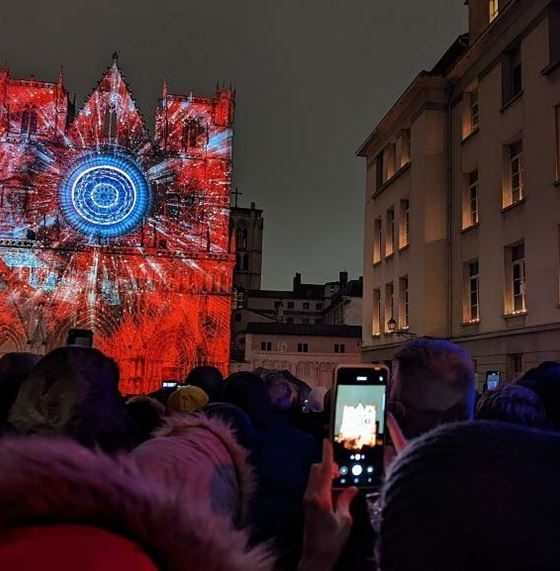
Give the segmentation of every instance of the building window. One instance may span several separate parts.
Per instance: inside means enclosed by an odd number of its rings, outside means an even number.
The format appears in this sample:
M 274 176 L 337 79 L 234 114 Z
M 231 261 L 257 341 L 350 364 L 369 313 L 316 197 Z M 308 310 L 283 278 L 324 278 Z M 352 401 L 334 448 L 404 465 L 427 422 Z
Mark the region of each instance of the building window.
M 334 347 L 334 352 L 337 353 L 345 353 L 345 344 L 335 344 Z
M 323 303 L 316 303 L 316 307 L 315 305 L 316 310 L 321 311 L 319 310 L 323 310 Z
M 288 302 L 287 303 L 287 308 L 290 309 L 294 309 L 294 302 L 290 302 L 292 301 Z
M 272 342 L 268 341 L 264 341 L 262 342 L 261 343 L 261 351 L 268 352 L 272 351 Z
M 29 136 L 35 134 L 37 130 L 37 111 L 28 109 L 22 112 L 21 123 L 21 134 Z
M 521 50 L 519 44 L 504 55 L 502 66 L 502 97 L 504 106 L 514 98 L 521 94 L 523 86 L 522 75 L 522 69 Z
M 480 320 L 479 285 L 479 264 L 478 259 L 465 264 L 465 300 L 464 323 L 475 323 Z
M 386 171 L 384 174 L 384 182 L 392 178 L 396 171 L 396 147 L 395 143 L 390 143 L 385 149 L 385 165 Z
M 303 318 L 302 321 L 303 324 L 310 324 L 310 319 L 308 318 Z
M 403 129 L 397 139 L 396 147 L 397 157 L 397 169 L 399 169 L 410 163 L 411 159 L 411 148 L 410 129 Z
M 188 148 L 192 148 L 201 147 L 205 145 L 207 141 L 207 131 L 202 122 L 194 118 L 190 118 L 185 122 L 184 129 L 184 137 L 185 143 Z
M 385 248 L 385 255 L 388 256 L 392 255 L 394 253 L 395 239 L 395 212 L 393 207 L 387 211 L 386 243 Z
M 241 313 L 236 313 L 235 316 L 235 320 L 236 322 L 240 322 L 242 320 L 242 316 Z
M 523 372 L 523 355 L 521 354 L 514 354 L 512 355 L 513 365 L 513 369 L 515 374 L 519 374 Z
M 383 254 L 382 251 L 382 221 L 381 217 L 377 217 L 374 222 L 374 238 L 373 259 L 373 263 L 379 263 L 382 259 Z
M 288 317 L 286 321 L 287 321 L 288 324 L 293 324 L 294 322 L 294 318 L 290 317 Z
M 278 309 L 283 306 L 283 305 L 282 301 L 275 301 L 274 304 L 274 308 L 277 309 Z
M 410 204 L 408 199 L 404 199 L 400 201 L 400 212 L 399 235 L 399 248 L 401 249 L 409 245 L 410 241 Z
M 394 287 L 392 282 L 386 284 L 385 289 L 385 309 L 384 320 L 388 321 L 394 318 Z M 389 332 L 388 328 L 387 323 L 384 323 L 385 332 Z
M 307 343 L 298 343 L 297 349 L 298 353 L 308 353 L 309 350 L 308 345 Z
M 522 201 L 525 193 L 524 184 L 523 145 L 521 140 L 517 142 L 506 146 L 506 179 L 504 187 L 504 194 L 503 207 L 510 206 Z
M 524 243 L 520 243 L 506 248 L 506 277 L 507 277 L 505 306 L 506 314 L 520 314 L 526 312 L 526 279 L 525 250 Z
M 478 130 L 479 126 L 479 92 L 477 88 L 470 92 L 470 110 L 471 128 L 471 132 Z
M 373 304 L 372 327 L 372 336 L 379 336 L 382 331 L 382 323 L 383 321 L 382 316 L 381 293 L 381 289 L 374 289 L 373 294 Z
M 383 185 L 384 181 L 384 156 L 383 151 L 377 155 L 376 160 L 376 189 L 378 189 Z
M 409 284 L 408 277 L 406 276 L 399 279 L 399 327 L 402 331 L 409 328 Z
M 489 22 L 491 23 L 496 19 L 499 14 L 499 0 L 489 0 L 488 4 L 489 8 Z
M 303 310 L 309 310 L 310 308 L 310 303 L 306 302 L 304 302 L 303 305 Z
M 477 169 L 467 175 L 467 186 L 464 198 L 463 215 L 463 229 L 466 229 L 476 225 L 479 221 L 479 174 Z
M 248 231 L 245 225 L 240 225 L 237 230 L 237 250 L 246 250 L 248 245 Z

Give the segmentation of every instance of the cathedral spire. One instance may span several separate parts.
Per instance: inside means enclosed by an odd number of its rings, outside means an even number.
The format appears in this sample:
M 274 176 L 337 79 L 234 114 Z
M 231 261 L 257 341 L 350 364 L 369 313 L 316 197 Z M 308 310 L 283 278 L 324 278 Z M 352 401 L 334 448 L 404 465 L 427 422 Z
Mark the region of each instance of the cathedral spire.
M 112 55 L 113 63 L 113 67 L 118 67 L 119 53 L 117 50 L 115 50 Z
M 164 79 L 162 87 L 162 98 L 165 99 L 167 98 L 168 94 L 168 86 L 167 81 L 168 80 Z
M 62 88 L 64 83 L 64 73 L 63 66 L 61 66 L 59 71 L 58 80 L 58 84 L 59 88 Z

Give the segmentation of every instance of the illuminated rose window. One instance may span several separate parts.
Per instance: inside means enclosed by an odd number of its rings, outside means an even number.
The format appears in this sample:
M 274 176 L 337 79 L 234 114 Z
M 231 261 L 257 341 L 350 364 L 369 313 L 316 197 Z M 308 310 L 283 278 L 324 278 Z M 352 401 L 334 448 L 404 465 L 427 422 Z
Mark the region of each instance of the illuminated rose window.
M 70 224 L 79 231 L 89 237 L 114 237 L 126 234 L 138 227 L 147 213 L 150 205 L 150 194 L 149 185 L 139 166 L 132 159 L 106 154 L 87 156 L 75 165 L 61 187 L 60 197 L 62 212 Z

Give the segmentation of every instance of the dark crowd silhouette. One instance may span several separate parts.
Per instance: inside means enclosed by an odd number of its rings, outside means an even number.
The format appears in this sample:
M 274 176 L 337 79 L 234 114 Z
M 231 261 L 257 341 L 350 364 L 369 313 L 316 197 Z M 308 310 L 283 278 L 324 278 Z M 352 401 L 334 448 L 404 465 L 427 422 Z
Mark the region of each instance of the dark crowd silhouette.
M 10 353 L 0 358 L 0 570 L 116 570 L 367 570 L 396 571 L 551 570 L 560 568 L 560 378 L 560 363 L 546 362 L 494 389 L 478 393 L 473 359 L 465 350 L 447 341 L 419 338 L 406 343 L 397 354 L 389 390 L 384 482 L 378 491 L 331 489 L 338 472 L 328 435 L 333 392 L 324 387 L 311 388 L 285 371 L 236 372 L 224 379 L 215 367 L 201 366 L 150 395 L 120 395 L 117 363 L 96 349 L 76 346 L 61 347 L 41 357 L 26 353 Z

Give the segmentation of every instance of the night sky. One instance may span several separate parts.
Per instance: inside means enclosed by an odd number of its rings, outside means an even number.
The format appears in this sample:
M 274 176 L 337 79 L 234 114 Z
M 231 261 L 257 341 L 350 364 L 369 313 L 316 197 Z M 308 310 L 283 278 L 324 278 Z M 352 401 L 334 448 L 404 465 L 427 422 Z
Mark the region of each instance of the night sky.
M 191 0 L 22 0 L 3 3 L 0 21 L 0 58 L 8 61 L 12 76 L 56 80 L 60 65 L 64 66 L 66 88 L 75 93 L 80 106 L 111 61 L 112 50 L 120 50 L 120 64 L 150 129 L 163 78 L 168 79 L 170 93 L 213 94 L 218 80 L 237 87 L 236 134 L 234 152 L 234 183 L 242 193 L 240 206 L 254 201 L 265 211 L 264 288 L 290 288 L 293 274 L 301 271 L 304 281 L 331 281 L 341 270 L 348 270 L 353 277 L 362 274 L 362 240 L 365 164 L 354 153 L 379 120 L 421 69 L 429 69 L 456 37 L 467 29 L 467 13 L 462 0 L 216 0 L 195 2 Z

